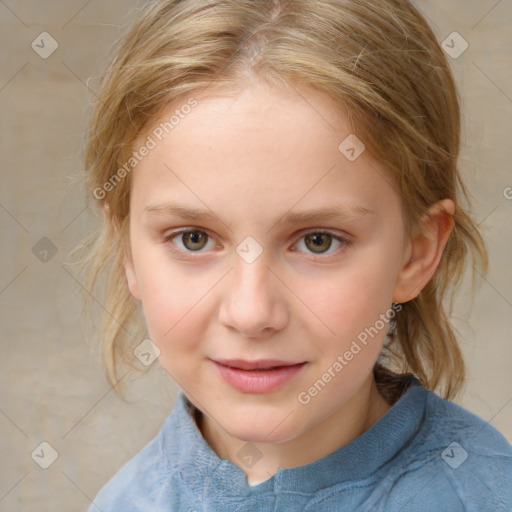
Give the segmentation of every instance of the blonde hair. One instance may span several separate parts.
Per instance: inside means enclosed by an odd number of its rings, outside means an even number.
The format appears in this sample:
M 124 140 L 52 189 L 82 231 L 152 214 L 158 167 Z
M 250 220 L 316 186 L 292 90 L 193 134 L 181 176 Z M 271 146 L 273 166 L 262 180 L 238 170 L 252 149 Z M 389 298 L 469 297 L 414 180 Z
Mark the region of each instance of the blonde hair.
M 471 257 L 474 283 L 476 267 L 485 276 L 488 264 L 484 242 L 470 216 L 469 198 L 457 167 L 460 145 L 460 111 L 458 94 L 447 59 L 426 21 L 414 6 L 407 0 L 191 0 L 154 0 L 142 6 L 131 27 L 120 40 L 103 76 L 91 117 L 85 154 L 85 168 L 89 199 L 93 200 L 95 211 L 106 215 L 89 247 L 86 268 L 88 275 L 86 287 L 96 298 L 101 288 L 104 308 L 101 343 L 107 380 L 120 393 L 119 363 L 123 361 L 135 368 L 133 349 L 142 341 L 145 331 L 141 315 L 128 290 L 122 263 L 128 247 L 130 172 L 119 172 L 132 156 L 134 139 L 169 105 L 201 91 L 240 84 L 241 78 L 250 74 L 270 81 L 308 87 L 320 91 L 342 106 L 370 154 L 386 166 L 391 181 L 401 194 L 407 234 L 411 234 L 430 205 L 448 197 L 455 202 L 454 227 L 435 275 L 414 300 L 404 303 L 396 319 L 396 327 L 374 369 L 384 396 L 397 397 L 397 374 L 411 373 L 429 390 L 441 389 L 445 399 L 455 396 L 465 379 L 465 364 L 449 317 L 455 293 Z M 443 303 L 451 290 L 450 305 Z

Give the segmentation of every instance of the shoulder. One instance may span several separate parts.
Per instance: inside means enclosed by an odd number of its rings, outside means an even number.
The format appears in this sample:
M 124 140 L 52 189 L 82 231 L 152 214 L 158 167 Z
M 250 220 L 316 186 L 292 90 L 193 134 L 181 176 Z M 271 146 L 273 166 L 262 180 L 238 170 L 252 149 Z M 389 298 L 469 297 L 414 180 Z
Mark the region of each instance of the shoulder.
M 475 512 L 489 511 L 496 512 L 512 512 L 512 445 L 492 425 L 455 403 L 443 399 L 431 392 L 427 392 L 425 415 L 418 433 L 402 461 L 403 467 L 390 495 L 391 499 L 399 497 L 398 501 L 410 512 L 437 509 L 456 511 Z
M 138 511 L 142 500 L 146 502 L 159 492 L 163 482 L 168 476 L 171 471 L 166 462 L 166 458 L 162 456 L 161 431 L 148 443 L 119 469 L 100 490 L 89 507 L 88 512 L 96 512 L 100 510 L 104 512 L 112 512 L 121 510 L 125 512 Z

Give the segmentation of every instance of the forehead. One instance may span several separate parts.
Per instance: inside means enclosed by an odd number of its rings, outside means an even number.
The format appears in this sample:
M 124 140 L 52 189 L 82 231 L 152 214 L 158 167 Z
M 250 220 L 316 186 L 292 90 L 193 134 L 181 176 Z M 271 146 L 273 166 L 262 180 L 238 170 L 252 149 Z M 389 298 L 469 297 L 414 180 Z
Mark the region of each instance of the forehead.
M 263 219 L 267 210 L 275 219 L 275 213 L 298 206 L 314 208 L 336 203 L 350 208 L 360 205 L 373 209 L 384 205 L 395 192 L 386 178 L 384 169 L 364 151 L 354 160 L 349 160 L 344 152 L 346 146 L 361 143 L 354 138 L 353 130 L 342 108 L 326 96 L 312 90 L 280 87 L 257 82 L 230 93 L 225 91 L 217 94 L 212 90 L 203 95 L 191 95 L 196 102 L 194 108 L 181 109 L 191 97 L 185 97 L 169 106 L 139 138 L 134 147 L 151 137 L 157 144 L 141 162 L 133 173 L 132 206 L 140 210 L 148 205 L 186 199 L 186 204 L 220 211 L 232 208 L 235 215 L 242 208 L 249 212 L 257 212 Z M 166 125 L 174 114 L 173 129 Z
M 159 115 L 140 136 L 135 145 L 142 142 L 146 135 L 159 130 L 165 134 L 157 134 L 159 146 L 170 144 L 180 145 L 187 149 L 192 146 L 217 150 L 223 150 L 225 144 L 229 144 L 229 152 L 233 155 L 240 152 L 254 150 L 272 152 L 275 156 L 291 145 L 297 151 L 296 143 L 298 139 L 308 139 L 313 147 L 317 137 L 325 138 L 325 132 L 340 132 L 336 137 L 344 133 L 350 133 L 355 130 L 349 126 L 341 105 L 338 105 L 326 95 L 312 89 L 284 84 L 271 84 L 261 80 L 257 80 L 218 89 L 212 87 L 203 92 L 199 92 L 183 95 L 161 111 Z M 193 99 L 194 105 L 191 109 L 189 105 Z

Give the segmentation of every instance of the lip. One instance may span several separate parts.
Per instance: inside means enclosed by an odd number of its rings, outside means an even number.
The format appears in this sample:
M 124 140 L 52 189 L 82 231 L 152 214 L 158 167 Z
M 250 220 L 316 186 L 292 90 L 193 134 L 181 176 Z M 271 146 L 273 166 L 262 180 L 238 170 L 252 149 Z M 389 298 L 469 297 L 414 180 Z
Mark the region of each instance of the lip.
M 305 362 L 296 363 L 277 360 L 260 360 L 256 361 L 232 360 L 212 360 L 224 381 L 236 389 L 245 393 L 269 393 L 282 387 L 297 375 L 307 363 Z
M 217 359 L 213 361 L 222 365 L 238 369 L 244 370 L 267 369 L 279 367 L 293 366 L 304 362 L 291 362 L 273 359 L 265 359 L 252 361 L 248 361 L 239 359 Z

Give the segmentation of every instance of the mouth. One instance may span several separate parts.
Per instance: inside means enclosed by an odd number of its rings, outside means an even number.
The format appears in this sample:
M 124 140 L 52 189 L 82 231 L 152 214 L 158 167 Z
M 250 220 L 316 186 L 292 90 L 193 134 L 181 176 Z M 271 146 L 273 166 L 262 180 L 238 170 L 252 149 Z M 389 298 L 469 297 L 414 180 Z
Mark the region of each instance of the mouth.
M 308 362 L 293 362 L 277 360 L 261 360 L 255 361 L 235 360 L 219 359 L 212 361 L 217 368 L 223 380 L 232 387 L 245 393 L 268 393 L 277 390 L 293 379 L 303 368 Z
M 228 367 L 243 370 L 272 370 L 277 368 L 281 368 L 295 366 L 300 364 L 304 364 L 306 362 L 289 362 L 278 360 L 269 360 L 271 359 L 252 361 L 248 361 L 237 359 L 218 359 L 213 361 Z

